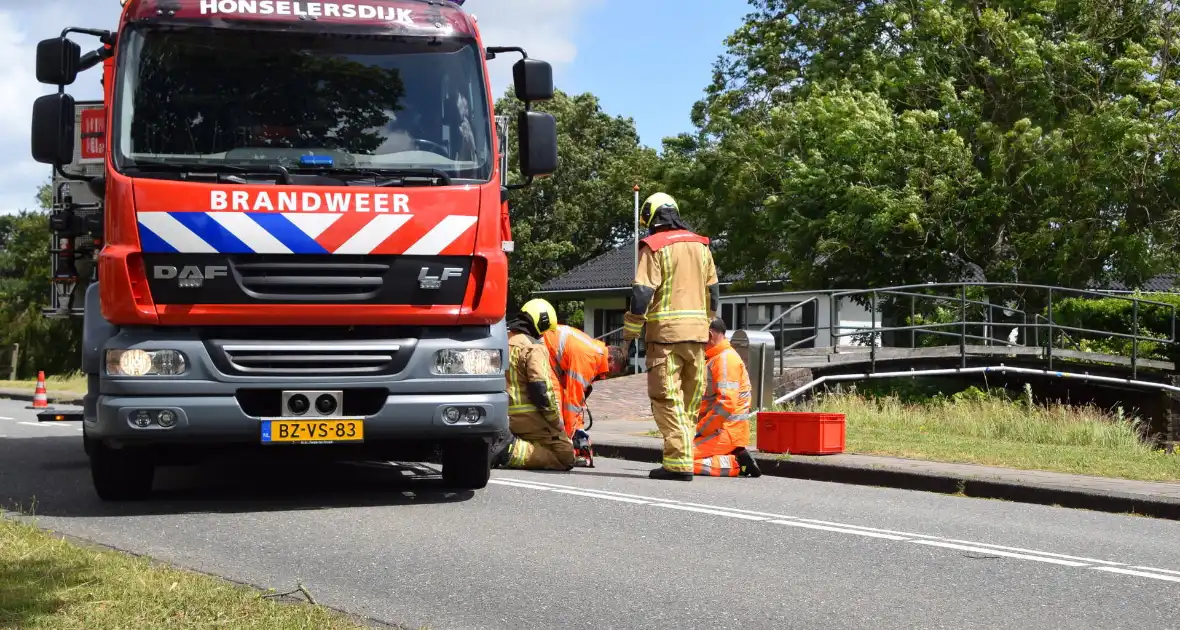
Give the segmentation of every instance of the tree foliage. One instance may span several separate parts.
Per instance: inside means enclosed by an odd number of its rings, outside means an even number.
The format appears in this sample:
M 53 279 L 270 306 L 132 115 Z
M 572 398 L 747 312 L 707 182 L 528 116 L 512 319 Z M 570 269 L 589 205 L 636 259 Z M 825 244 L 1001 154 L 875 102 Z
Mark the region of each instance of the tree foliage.
M 49 306 L 51 270 L 48 249 L 51 236 L 48 223 L 48 209 L 52 201 L 48 183 L 38 189 L 36 197 L 39 207 L 33 210 L 23 209 L 13 214 L 0 215 L 0 364 L 7 365 L 12 344 L 20 344 L 18 376 L 24 378 L 34 376 L 39 369 L 54 375 L 76 372 L 80 366 L 81 318 L 46 319 L 41 310 Z
M 991 280 L 1079 285 L 1110 278 L 1136 283 L 1175 263 L 1180 176 L 1176 111 L 1180 99 L 1177 12 L 1156 0 L 866 0 L 750 0 L 755 10 L 729 39 L 705 98 L 693 108 L 697 135 L 666 141 L 674 159 L 669 180 L 680 194 L 710 208 L 708 230 L 743 242 L 720 253 L 720 265 L 764 276 L 784 268 L 801 287 L 875 286 L 920 281 L 958 281 L 972 262 Z
M 605 252 L 631 236 L 633 217 L 633 184 L 651 190 L 659 159 L 655 151 L 641 145 L 632 119 L 609 115 L 603 111 L 597 98 L 591 94 L 570 95 L 558 90 L 552 100 L 534 105 L 534 110 L 552 113 L 557 120 L 559 165 L 555 175 L 535 180 L 531 186 L 510 193 L 509 204 L 515 250 L 510 255 L 510 309 L 522 303 L 545 282 Z M 496 111 L 513 121 L 523 105 L 511 97 L 497 102 Z M 510 146 L 510 168 L 513 180 L 517 182 L 518 154 L 515 146 Z M 518 130 L 512 129 L 512 138 L 518 137 Z

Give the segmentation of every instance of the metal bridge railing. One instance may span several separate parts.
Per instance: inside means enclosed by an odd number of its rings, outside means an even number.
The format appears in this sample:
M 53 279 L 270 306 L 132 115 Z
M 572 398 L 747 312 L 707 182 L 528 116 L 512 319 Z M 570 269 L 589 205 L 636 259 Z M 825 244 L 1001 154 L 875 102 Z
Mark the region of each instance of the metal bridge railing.
M 833 353 L 841 352 L 840 339 L 860 339 L 869 347 L 870 365 L 875 372 L 878 347 L 905 347 L 898 344 L 884 345 L 883 340 L 886 333 L 908 334 L 910 348 L 917 348 L 920 336 L 944 337 L 958 342 L 960 367 L 966 366 L 968 340 L 976 340 L 987 346 L 1044 348 L 1049 370 L 1053 369 L 1055 348 L 1067 344 L 1080 351 L 1083 347 L 1075 336 L 1129 340 L 1132 377 L 1137 378 L 1143 354 L 1141 343 L 1159 344 L 1172 351 L 1180 347 L 1177 337 L 1177 305 L 1169 303 L 1103 291 L 1034 284 L 978 282 L 913 284 L 870 289 L 781 292 L 725 296 L 723 303 L 745 305 L 745 317 L 749 317 L 749 306 L 770 300 L 801 299 L 758 329 L 777 336 L 779 371 L 783 370 L 787 354 L 807 343 L 820 341 L 821 333 L 826 333 Z M 1122 300 L 1131 304 L 1130 330 L 1103 330 L 1062 324 L 1054 316 L 1054 305 L 1064 297 Z M 870 326 L 850 326 L 840 320 L 841 301 L 855 300 L 868 307 Z M 1164 336 L 1145 334 L 1143 316 L 1144 305 L 1163 309 L 1167 331 L 1156 331 Z M 915 323 L 932 310 L 923 301 L 949 307 L 954 314 L 953 321 Z M 786 322 L 791 313 L 813 304 L 813 323 L 806 326 L 788 326 Z M 879 325 L 884 305 L 891 306 L 895 317 L 909 311 L 906 325 Z M 1000 303 L 968 296 L 973 290 L 1005 297 Z M 825 301 L 829 308 L 828 324 L 822 324 L 818 305 Z M 787 333 L 801 331 L 810 335 L 787 343 Z M 997 336 L 996 330 L 1003 330 L 1007 336 Z
M 1170 352 L 1180 349 L 1177 333 L 1177 305 L 1104 291 L 1035 284 L 976 282 L 911 284 L 869 289 L 775 292 L 730 295 L 722 297 L 722 305 L 744 305 L 743 318 L 734 313 L 734 328 L 744 328 L 752 306 L 770 301 L 795 302 L 757 329 L 776 336 L 778 367 L 782 373 L 788 353 L 809 343 L 818 342 L 825 333 L 832 353 L 841 353 L 840 339 L 860 340 L 869 347 L 871 370 L 875 372 L 879 347 L 906 347 L 896 344 L 884 346 L 884 335 L 909 336 L 909 348 L 918 348 L 921 338 L 943 338 L 959 347 L 960 368 L 966 367 L 969 339 L 987 346 L 1044 348 L 1049 371 L 1053 369 L 1055 349 L 1068 344 L 1081 352 L 1081 344 L 1074 336 L 1129 340 L 1132 378 L 1137 378 L 1143 354 L 1141 343 L 1164 345 Z M 1065 297 L 1120 300 L 1131 303 L 1131 330 L 1104 330 L 1079 327 L 1060 323 L 1054 316 L 1054 305 Z M 841 301 L 854 300 L 868 307 L 870 326 L 851 326 L 840 320 Z M 1143 311 L 1145 306 L 1163 309 L 1166 322 L 1162 337 L 1143 333 Z M 948 307 L 954 321 L 914 323 L 932 312 L 931 305 Z M 787 317 L 810 305 L 813 310 L 812 324 L 801 326 L 787 325 Z M 886 305 L 892 308 L 894 317 L 908 314 L 907 325 L 877 324 Z M 622 344 L 622 327 L 595 337 L 611 345 Z M 968 294 L 975 290 L 1003 298 L 1001 302 L 973 298 Z M 642 338 L 634 344 L 628 358 L 642 357 Z M 821 323 L 820 304 L 828 305 L 828 323 Z M 787 343 L 787 333 L 803 332 L 808 335 Z M 1009 334 L 997 337 L 997 330 Z

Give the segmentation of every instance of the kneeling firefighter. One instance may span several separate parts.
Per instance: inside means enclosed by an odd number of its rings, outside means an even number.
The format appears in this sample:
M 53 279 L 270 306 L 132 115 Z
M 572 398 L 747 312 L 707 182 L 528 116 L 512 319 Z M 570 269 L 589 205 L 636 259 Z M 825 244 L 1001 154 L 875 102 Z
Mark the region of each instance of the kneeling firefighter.
M 560 413 L 561 396 L 554 377 L 546 347 L 538 338 L 555 325 L 556 315 L 549 303 L 537 304 L 530 301 L 509 323 L 509 352 L 506 376 L 509 399 L 509 427 L 512 437 L 493 456 L 493 465 L 497 467 L 567 471 L 573 468 L 575 457 L 572 441 L 565 432 Z
M 726 327 L 723 320 L 717 318 L 710 324 L 709 339 L 706 345 L 707 384 L 698 413 L 697 432 L 694 439 L 694 474 L 699 475 L 726 477 L 746 476 L 757 477 L 762 473 L 747 448 L 750 441 L 750 423 L 756 415 L 751 412 L 751 383 L 747 369 L 741 357 L 726 338 Z
M 585 421 L 587 410 L 586 402 L 595 381 L 606 377 L 616 369 L 606 344 L 571 326 L 560 324 L 543 333 L 543 340 L 548 350 L 552 366 L 561 390 L 564 430 L 573 441 L 579 464 L 593 467 L 593 452 Z M 544 307 L 552 308 L 546 301 L 537 299 L 532 302 L 542 302 Z

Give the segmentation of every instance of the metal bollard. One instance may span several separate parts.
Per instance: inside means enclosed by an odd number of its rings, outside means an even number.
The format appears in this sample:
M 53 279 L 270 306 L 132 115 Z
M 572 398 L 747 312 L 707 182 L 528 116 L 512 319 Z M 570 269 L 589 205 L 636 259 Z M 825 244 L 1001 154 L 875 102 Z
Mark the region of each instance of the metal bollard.
M 751 380 L 751 403 L 752 411 L 768 409 L 773 406 L 775 387 L 775 352 L 776 344 L 774 336 L 764 331 L 742 329 L 734 331 L 730 339 L 732 345 L 745 364 Z

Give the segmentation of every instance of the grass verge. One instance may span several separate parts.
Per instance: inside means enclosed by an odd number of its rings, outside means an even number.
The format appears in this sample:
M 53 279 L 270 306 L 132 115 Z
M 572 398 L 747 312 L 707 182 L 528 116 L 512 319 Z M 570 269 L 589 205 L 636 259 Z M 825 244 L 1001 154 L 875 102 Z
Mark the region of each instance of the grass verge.
M 85 394 L 87 390 L 87 381 L 85 375 L 78 373 L 67 375 L 46 377 L 46 387 L 49 394 L 57 394 L 68 392 L 78 394 Z M 35 392 L 36 380 L 0 380 L 0 389 L 26 390 L 31 395 Z
M 299 628 L 354 630 L 369 627 L 328 608 L 302 603 L 287 603 L 264 598 L 262 593 L 202 574 L 179 570 L 142 558 L 109 550 L 84 547 L 27 523 L 0 516 L 0 627 L 47 630 L 106 628 L 229 628 L 248 630 Z
M 938 397 L 919 402 L 905 401 L 893 395 L 867 397 L 856 393 L 826 394 L 790 410 L 846 414 L 846 452 L 899 457 L 920 460 L 978 464 L 1028 470 L 1037 470 L 1149 481 L 1180 481 L 1180 456 L 1168 454 L 1141 441 L 1137 420 L 1091 407 L 1056 405 L 1040 406 L 975 391 L 964 396 Z M 756 430 L 752 425 L 751 443 L 756 445 Z M 647 435 L 660 436 L 654 430 Z
M 1039 406 L 988 396 L 936 399 L 921 403 L 907 403 L 891 396 L 872 398 L 849 393 L 824 396 L 797 409 L 846 414 L 848 452 L 882 455 L 928 460 L 967 463 L 1151 481 L 1180 481 L 1180 457 L 1169 455 L 1142 442 L 1137 421 L 1091 407 Z

